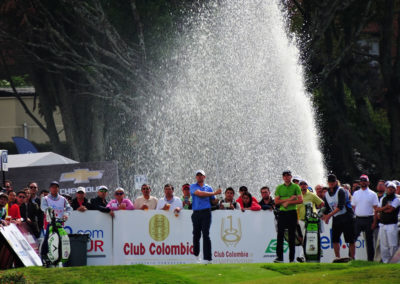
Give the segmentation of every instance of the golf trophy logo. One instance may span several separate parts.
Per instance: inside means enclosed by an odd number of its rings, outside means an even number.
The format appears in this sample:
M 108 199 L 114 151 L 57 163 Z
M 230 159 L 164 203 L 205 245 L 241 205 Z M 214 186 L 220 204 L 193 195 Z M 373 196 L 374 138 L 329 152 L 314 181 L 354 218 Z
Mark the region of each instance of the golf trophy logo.
M 168 237 L 170 229 L 169 219 L 165 216 L 160 214 L 156 214 L 150 219 L 149 224 L 149 233 L 152 239 L 156 241 L 162 241 L 166 239 Z
M 221 225 L 221 238 L 226 245 L 226 246 L 231 247 L 236 247 L 240 240 L 242 235 L 241 224 L 240 218 L 237 218 L 236 227 L 234 227 L 232 214 L 231 215 L 226 217 L 227 218 L 222 218 Z

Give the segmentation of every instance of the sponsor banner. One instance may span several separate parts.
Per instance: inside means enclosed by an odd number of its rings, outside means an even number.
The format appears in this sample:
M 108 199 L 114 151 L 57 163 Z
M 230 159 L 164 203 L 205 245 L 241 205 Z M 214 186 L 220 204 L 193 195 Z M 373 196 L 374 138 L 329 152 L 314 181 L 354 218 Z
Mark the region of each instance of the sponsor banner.
M 113 263 L 112 258 L 112 217 L 107 213 L 89 210 L 84 212 L 73 211 L 65 224 L 64 228 L 68 234 L 89 234 L 90 239 L 87 245 L 87 265 L 110 265 Z
M 42 262 L 40 258 L 36 252 L 30 244 L 30 242 L 34 242 L 32 235 L 30 239 L 27 240 L 15 224 L 11 223 L 10 225 L 6 226 L 0 226 L 0 232 L 4 237 L 12 249 L 25 266 L 41 266 Z M 30 236 L 30 234 L 25 231 L 25 236 Z
M 114 231 L 114 239 L 113 243 L 114 255 L 114 264 L 118 265 L 143 263 L 141 264 L 170 264 L 191 263 L 194 259 L 193 255 L 192 236 L 192 225 L 190 217 L 192 211 L 182 211 L 177 218 L 173 213 L 157 210 L 150 210 L 148 211 L 137 210 L 133 211 L 118 211 L 115 216 L 113 225 Z
M 39 189 L 47 189 L 51 181 L 55 180 L 60 182 L 60 194 L 68 194 L 74 197 L 77 189 L 80 186 L 85 187 L 87 198 L 92 198 L 96 196 L 98 186 L 105 185 L 112 191 L 118 186 L 118 170 L 116 161 L 108 161 L 106 162 L 94 162 L 56 165 L 15 168 L 10 168 L 6 178 L 12 180 L 14 189 L 21 189 L 27 186 L 28 182 L 34 181 L 38 183 Z
M 192 254 L 192 234 L 191 211 L 182 211 L 177 218 L 173 213 L 161 211 L 138 211 L 118 211 L 113 221 L 113 246 L 114 264 L 120 265 L 127 264 L 167 264 L 192 263 L 196 260 Z M 272 262 L 276 256 L 276 235 L 273 212 L 227 211 L 220 211 L 212 212 L 212 222 L 210 233 L 212 244 L 213 263 L 221 263 Z M 323 255 L 320 262 L 332 262 L 334 258 L 333 245 L 331 239 L 331 225 L 324 225 L 321 240 Z M 359 238 L 356 243 L 356 258 L 366 260 L 366 252 L 364 239 Z M 342 240 L 341 247 L 341 256 L 344 257 L 348 255 L 347 245 Z M 284 259 L 288 262 L 288 245 L 285 241 L 284 248 Z M 299 247 L 296 252 L 300 251 Z

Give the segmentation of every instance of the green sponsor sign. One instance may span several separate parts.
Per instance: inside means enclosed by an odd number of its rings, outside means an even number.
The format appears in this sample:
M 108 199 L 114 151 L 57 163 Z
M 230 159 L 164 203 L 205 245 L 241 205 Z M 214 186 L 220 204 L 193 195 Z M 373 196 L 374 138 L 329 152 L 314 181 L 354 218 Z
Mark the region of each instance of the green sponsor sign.
M 269 243 L 267 249 L 266 247 L 265 253 L 276 253 L 277 241 L 277 239 L 272 239 Z M 289 247 L 287 242 L 285 240 L 284 243 L 283 247 L 284 253 L 286 253 Z

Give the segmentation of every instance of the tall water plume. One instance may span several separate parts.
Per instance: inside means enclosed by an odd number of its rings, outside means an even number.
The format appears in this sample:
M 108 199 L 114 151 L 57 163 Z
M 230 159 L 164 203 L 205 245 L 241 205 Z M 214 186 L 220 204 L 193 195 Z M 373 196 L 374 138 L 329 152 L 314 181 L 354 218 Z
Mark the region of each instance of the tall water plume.
M 146 174 L 159 195 L 165 182 L 175 185 L 193 182 L 195 169 L 205 169 L 207 182 L 215 188 L 219 185 L 223 187 L 232 186 L 236 189 L 245 184 L 253 194 L 264 184 L 273 188 L 281 182 L 281 170 L 290 169 L 296 174 L 308 179 L 312 185 L 322 181 L 324 174 L 323 158 L 319 150 L 318 134 L 314 118 L 314 111 L 308 95 L 305 90 L 302 67 L 298 62 L 299 56 L 297 47 L 287 37 L 283 15 L 276 0 L 215 0 L 202 7 L 187 20 L 184 30 L 177 40 L 176 48 L 171 59 L 166 60 L 166 66 L 159 70 L 163 87 L 158 89 L 155 96 L 143 106 L 145 114 L 143 128 L 138 138 L 138 152 L 133 159 L 137 173 Z

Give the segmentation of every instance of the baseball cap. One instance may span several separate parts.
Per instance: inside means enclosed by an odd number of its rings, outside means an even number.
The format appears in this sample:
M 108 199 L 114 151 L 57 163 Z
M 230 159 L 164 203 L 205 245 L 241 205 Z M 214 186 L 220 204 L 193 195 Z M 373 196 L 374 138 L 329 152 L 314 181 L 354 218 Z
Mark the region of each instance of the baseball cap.
M 360 181 L 364 181 L 363 180 L 369 181 L 369 179 L 367 175 L 364 174 L 360 176 Z
M 336 182 L 337 180 L 337 178 L 335 174 L 331 173 L 329 174 L 327 180 L 328 178 L 328 182 Z
M 4 198 L 8 200 L 8 195 L 4 193 L 0 193 L 0 198 Z
M 204 176 L 205 176 L 205 172 L 202 170 L 197 170 L 195 175 L 199 174 L 199 173 Z
M 85 193 L 86 192 L 84 187 L 78 187 L 77 189 L 77 193 L 81 192 Z
M 115 192 L 123 192 L 124 193 L 125 192 L 123 188 L 121 187 L 117 187 L 119 188 L 116 188 Z
M 307 181 L 303 179 L 304 180 L 300 180 L 299 183 L 301 184 L 302 183 L 306 183 L 304 184 L 308 185 L 308 182 Z
M 293 180 L 297 180 L 300 181 L 303 179 L 299 176 L 295 176 L 291 179 Z
M 396 180 L 391 181 L 397 186 L 400 186 L 400 181 Z
M 285 175 L 292 175 L 291 171 L 289 170 L 284 170 L 282 173 L 283 177 Z
M 53 181 L 50 183 L 50 187 L 53 185 L 57 185 L 59 188 L 59 184 L 58 181 Z
M 100 185 L 102 186 L 99 186 L 97 191 L 103 190 L 108 191 L 108 188 L 104 185 Z
M 392 188 L 396 189 L 396 184 L 394 182 L 390 182 L 390 181 L 386 183 L 386 187 L 394 187 Z

